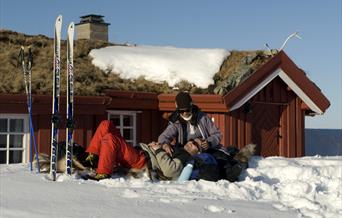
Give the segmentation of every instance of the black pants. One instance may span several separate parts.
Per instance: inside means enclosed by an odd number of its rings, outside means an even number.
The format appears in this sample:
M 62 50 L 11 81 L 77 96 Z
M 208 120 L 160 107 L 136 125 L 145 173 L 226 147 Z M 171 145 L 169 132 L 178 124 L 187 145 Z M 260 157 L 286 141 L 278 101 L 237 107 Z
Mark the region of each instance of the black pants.
M 224 152 L 220 150 L 214 149 L 209 149 L 207 152 L 214 156 L 218 163 L 220 179 L 224 179 L 229 181 L 232 182 L 237 181 L 238 178 L 242 171 L 243 167 L 238 161 L 234 159 L 234 156 L 237 152 L 232 153 Z

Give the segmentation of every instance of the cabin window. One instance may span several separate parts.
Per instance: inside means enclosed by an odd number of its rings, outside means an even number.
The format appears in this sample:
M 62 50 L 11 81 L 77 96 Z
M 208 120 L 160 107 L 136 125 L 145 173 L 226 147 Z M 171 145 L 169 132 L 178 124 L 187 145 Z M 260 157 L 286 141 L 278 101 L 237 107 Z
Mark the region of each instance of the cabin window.
M 0 114 L 0 164 L 5 164 L 22 163 L 26 161 L 26 153 L 29 136 L 28 131 L 28 116 L 22 115 L 14 115 Z
M 126 141 L 134 146 L 137 144 L 136 139 L 136 116 L 138 112 L 136 111 L 108 111 L 108 119 L 112 121 L 116 127 L 120 130 L 121 135 L 123 136 Z

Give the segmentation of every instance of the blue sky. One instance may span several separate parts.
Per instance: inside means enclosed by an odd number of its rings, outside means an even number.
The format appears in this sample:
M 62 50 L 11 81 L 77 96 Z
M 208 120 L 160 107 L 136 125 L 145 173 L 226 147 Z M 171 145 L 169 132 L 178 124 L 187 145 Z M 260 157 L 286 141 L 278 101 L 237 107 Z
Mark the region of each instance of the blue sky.
M 64 30 L 70 22 L 79 22 L 79 16 L 90 14 L 99 14 L 105 16 L 105 21 L 112 24 L 109 27 L 110 42 L 125 42 L 148 45 L 169 45 L 188 48 L 217 48 L 245 50 L 263 49 L 266 42 L 273 48 L 279 48 L 288 35 L 298 30 L 303 40 L 293 39 L 286 46 L 285 51 L 298 66 L 305 70 L 309 78 L 318 85 L 331 102 L 331 106 L 324 115 L 306 119 L 306 128 L 342 128 L 342 63 L 342 1 L 338 0 L 304 0 L 300 1 L 292 0 L 283 1 L 261 0 L 257 1 L 189 0 L 174 0 L 170 1 L 156 0 L 137 1 L 127 0 L 118 1 L 100 0 L 95 1 L 87 0 L 61 0 L 57 1 L 35 0 L 26 1 L 14 0 L 0 0 L 0 27 L 28 34 L 42 34 L 52 37 L 54 21 L 59 14 L 63 15 Z

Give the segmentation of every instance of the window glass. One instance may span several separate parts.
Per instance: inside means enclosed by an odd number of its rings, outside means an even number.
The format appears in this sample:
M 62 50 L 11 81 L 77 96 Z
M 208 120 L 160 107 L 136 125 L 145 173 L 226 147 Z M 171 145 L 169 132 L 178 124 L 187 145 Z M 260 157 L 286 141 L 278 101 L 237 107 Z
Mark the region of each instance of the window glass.
M 22 153 L 24 153 L 20 150 L 21 151 L 10 151 L 9 154 L 9 163 L 21 163 L 22 161 Z
M 109 113 L 109 120 L 111 120 L 116 127 L 120 130 L 120 133 L 127 143 L 134 145 L 136 144 L 136 131 L 136 124 L 135 122 L 136 112 L 131 111 L 127 112 L 115 111 L 113 111 Z
M 7 128 L 8 123 L 7 125 L 7 119 L 0 119 L 0 132 L 7 132 L 8 130 L 7 131 L 8 126 Z
M 123 129 L 123 137 L 127 140 L 132 140 L 133 138 L 133 129 Z
M 12 148 L 22 148 L 23 146 L 23 135 L 10 135 L 9 147 Z
M 6 151 L 0 151 L 0 164 L 6 164 Z
M 7 146 L 7 135 L 0 134 L 0 148 L 6 148 Z
M 24 120 L 22 119 L 10 119 L 10 132 L 24 132 Z
M 120 115 L 112 115 L 111 114 L 110 119 L 116 127 L 119 127 L 120 125 Z
M 123 118 L 123 126 L 133 126 L 133 117 L 132 116 L 124 115 Z

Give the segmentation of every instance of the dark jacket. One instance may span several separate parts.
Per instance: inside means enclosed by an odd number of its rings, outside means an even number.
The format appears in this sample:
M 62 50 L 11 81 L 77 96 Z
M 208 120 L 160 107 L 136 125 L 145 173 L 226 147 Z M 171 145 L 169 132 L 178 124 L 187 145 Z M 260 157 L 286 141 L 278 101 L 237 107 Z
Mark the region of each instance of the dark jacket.
M 193 104 L 193 109 L 192 111 L 193 115 L 191 120 L 189 122 L 184 120 L 180 115 L 178 111 L 176 111 L 170 116 L 169 121 L 169 125 L 159 137 L 157 141 L 161 144 L 170 144 L 174 138 L 178 142 L 176 143 L 182 146 L 190 139 L 195 139 L 190 137 L 188 130 L 190 124 L 195 126 L 197 132 L 199 132 L 197 135 L 201 138 L 206 140 L 211 148 L 217 148 L 221 147 L 220 143 L 222 136 L 221 132 L 215 125 L 211 119 L 205 113 L 201 112 L 197 106 Z

